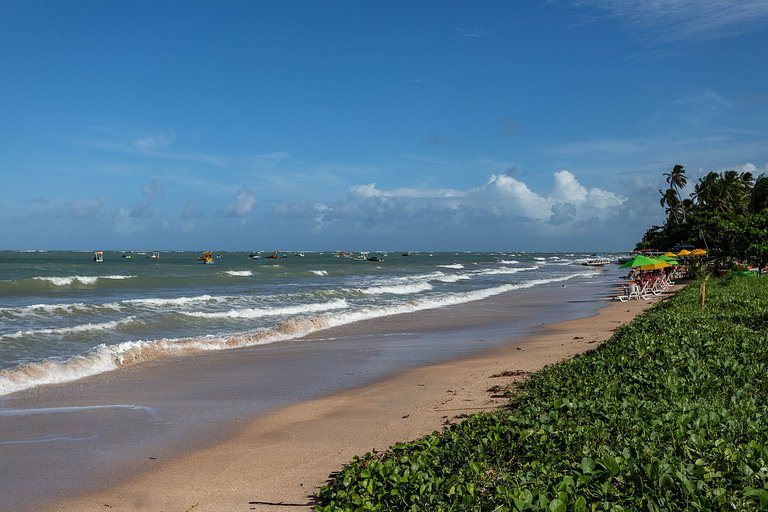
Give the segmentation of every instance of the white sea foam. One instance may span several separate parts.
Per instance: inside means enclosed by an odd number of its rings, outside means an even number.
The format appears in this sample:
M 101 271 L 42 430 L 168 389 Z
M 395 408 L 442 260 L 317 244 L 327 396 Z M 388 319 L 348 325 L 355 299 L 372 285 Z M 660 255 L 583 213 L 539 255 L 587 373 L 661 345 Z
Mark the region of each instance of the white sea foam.
M 457 282 L 461 280 L 469 280 L 472 278 L 466 274 L 452 274 L 450 275 L 442 275 L 434 277 L 433 280 L 448 283 L 453 283 Z
M 514 274 L 527 271 L 536 270 L 540 267 L 534 266 L 532 267 L 514 267 L 516 268 L 508 267 L 493 268 L 478 270 L 475 274 L 482 275 L 493 275 Z
M 123 319 L 99 323 L 90 323 L 58 328 L 48 328 L 19 331 L 15 333 L 2 335 L 1 338 L 19 338 L 43 334 L 48 335 L 61 335 L 91 331 L 106 330 L 113 330 L 122 325 L 133 322 L 137 317 L 130 316 Z
M 37 276 L 32 279 L 48 282 L 56 286 L 68 286 L 78 282 L 82 284 L 90 285 L 95 284 L 99 279 L 112 280 L 123 280 L 137 277 L 138 276 L 122 275 L 92 276 L 82 276 L 77 275 L 73 276 L 60 277 L 54 276 Z
M 310 272 L 319 276 L 327 276 L 328 274 L 328 272 L 324 270 L 311 270 L 308 272 Z
M 163 307 L 210 302 L 220 302 L 228 300 L 228 297 L 215 297 L 206 294 L 206 295 L 191 297 L 165 298 L 156 298 L 134 299 L 123 301 L 129 304 L 149 305 L 154 306 Z
M 231 276 L 240 277 L 244 277 L 253 276 L 252 271 L 248 270 L 241 271 L 237 271 L 229 270 L 231 271 L 227 271 L 223 272 Z
M 249 333 L 225 336 L 206 336 L 182 339 L 163 339 L 151 341 L 134 341 L 111 345 L 102 344 L 82 355 L 75 356 L 63 361 L 51 359 L 36 363 L 31 363 L 0 371 L 0 396 L 46 384 L 66 382 L 113 370 L 118 367 L 152 359 L 165 355 L 193 353 L 201 351 L 217 350 L 270 343 L 295 339 L 331 327 L 343 325 L 363 320 L 441 307 L 474 301 L 511 291 L 565 281 L 578 277 L 593 277 L 594 273 L 577 273 L 571 275 L 547 279 L 536 279 L 484 289 L 429 298 L 415 299 L 399 305 L 365 308 L 289 319 L 273 327 Z M 340 300 L 316 305 L 318 313 L 330 309 L 346 308 L 346 301 Z M 305 305 L 300 313 L 310 312 Z M 283 308 L 284 313 L 293 308 Z
M 465 268 L 463 264 L 454 263 L 456 264 L 436 265 L 436 267 L 452 269 L 461 269 Z
M 219 312 L 182 312 L 182 314 L 189 316 L 203 318 L 219 318 L 250 319 L 271 316 L 296 315 L 345 308 L 349 307 L 345 299 L 338 299 L 327 303 L 302 304 L 293 306 L 270 308 L 247 308 L 235 309 Z
M 502 260 L 498 262 L 502 264 L 519 264 L 519 261 L 515 260 Z
M 395 294 L 404 295 L 417 293 L 430 290 L 433 288 L 428 282 L 415 282 L 413 283 L 398 285 L 393 285 L 375 286 L 359 290 L 366 295 L 391 294 Z

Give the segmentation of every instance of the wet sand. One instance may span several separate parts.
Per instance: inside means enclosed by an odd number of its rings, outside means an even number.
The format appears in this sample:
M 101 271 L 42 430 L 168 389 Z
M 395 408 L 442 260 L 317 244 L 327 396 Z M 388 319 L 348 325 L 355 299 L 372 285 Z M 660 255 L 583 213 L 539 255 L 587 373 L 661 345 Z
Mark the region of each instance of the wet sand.
M 505 386 L 544 366 L 594 347 L 649 303 L 607 303 L 610 290 L 596 284 L 590 289 L 545 289 L 506 295 L 459 306 L 360 323 L 325 331 L 310 339 L 281 345 L 158 361 L 64 385 L 13 395 L 0 411 L 17 411 L 16 415 L 0 416 L 5 442 L 0 445 L 3 510 L 308 510 L 312 492 L 353 456 L 374 449 L 383 450 L 395 442 L 419 438 L 468 413 L 499 407 L 505 401 L 487 390 Z M 595 317 L 542 326 L 559 319 L 582 317 L 607 304 Z M 492 377 L 504 373 L 517 374 L 511 377 Z

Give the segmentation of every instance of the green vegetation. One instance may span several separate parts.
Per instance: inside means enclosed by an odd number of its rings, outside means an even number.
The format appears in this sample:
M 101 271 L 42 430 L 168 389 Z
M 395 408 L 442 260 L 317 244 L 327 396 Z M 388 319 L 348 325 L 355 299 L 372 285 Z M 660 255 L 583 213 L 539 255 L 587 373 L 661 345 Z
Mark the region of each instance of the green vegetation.
M 685 510 L 768 510 L 768 280 L 760 277 L 733 277 L 710 282 L 704 307 L 699 306 L 698 287 L 692 285 L 616 332 L 611 340 L 592 352 L 538 372 L 511 397 L 509 410 L 472 416 L 465 421 L 411 443 L 395 445 L 385 453 L 370 453 L 355 459 L 318 493 L 319 510 L 476 510 L 480 511 Z
M 721 173 L 711 172 L 699 180 L 689 198 L 683 199 L 680 193 L 688 182 L 683 166 L 676 164 L 670 173 L 663 173 L 669 186 L 666 191 L 660 190 L 660 205 L 666 209 L 667 218 L 663 226 L 654 226 L 647 231 L 642 241 L 637 245 L 637 249 L 650 248 L 666 250 L 678 245 L 691 245 L 708 249 L 712 255 L 723 261 L 736 259 L 762 267 L 768 263 L 768 177 L 762 174 L 755 179 L 750 172 L 738 173 L 732 170 Z

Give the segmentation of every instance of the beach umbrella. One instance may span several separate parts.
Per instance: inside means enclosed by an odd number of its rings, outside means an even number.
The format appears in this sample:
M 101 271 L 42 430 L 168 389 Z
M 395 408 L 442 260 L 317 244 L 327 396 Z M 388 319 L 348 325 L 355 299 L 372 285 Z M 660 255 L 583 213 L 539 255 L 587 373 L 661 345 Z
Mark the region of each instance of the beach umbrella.
M 660 256 L 659 256 L 655 259 L 669 263 L 671 265 L 677 265 L 679 264 L 675 257 L 664 255 Z
M 677 256 L 686 256 L 691 255 L 691 251 L 689 251 L 686 249 L 682 249 L 681 251 L 677 253 Z
M 671 266 L 670 262 L 665 261 L 661 261 L 657 260 L 657 262 L 652 264 L 644 265 L 637 267 L 640 270 L 655 270 Z
M 651 258 L 641 255 L 637 255 L 625 263 L 618 268 L 635 268 L 640 267 L 644 265 L 652 265 L 660 263 L 660 261 L 656 259 Z
M 673 253 L 668 251 L 661 256 L 671 257 L 673 258 L 677 257 L 677 254 Z
M 695 256 L 703 256 L 707 254 L 707 251 L 703 249 L 697 248 L 692 251 L 691 251 L 690 255 Z

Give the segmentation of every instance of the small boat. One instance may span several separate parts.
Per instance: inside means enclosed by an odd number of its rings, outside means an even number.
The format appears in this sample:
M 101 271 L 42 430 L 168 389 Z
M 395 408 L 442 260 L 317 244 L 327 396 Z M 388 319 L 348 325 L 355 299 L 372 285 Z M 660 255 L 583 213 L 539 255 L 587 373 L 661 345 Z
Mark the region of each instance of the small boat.
M 146 258 L 151 259 L 160 259 L 160 254 L 158 251 L 154 251 Z
M 383 257 L 381 255 L 377 254 L 373 253 L 375 254 L 371 254 L 366 257 L 367 261 L 383 261 Z
M 267 258 L 272 259 L 277 259 L 286 258 L 287 256 L 286 254 L 280 251 L 274 251 L 271 255 L 267 256 Z
M 96 251 L 94 254 L 93 261 L 96 262 L 103 262 L 103 251 Z
M 611 263 L 610 259 L 604 256 L 598 255 L 593 255 L 587 260 L 583 262 L 582 261 L 582 265 L 589 266 L 602 266 L 607 265 Z
M 405 252 L 404 253 L 403 251 L 402 256 L 412 256 L 412 253 L 409 251 Z
M 199 258 L 198 256 L 198 261 L 200 261 L 205 264 L 214 264 L 215 262 L 213 257 L 213 253 L 209 251 L 205 252 L 203 252 Z
M 130 253 L 123 253 L 121 257 L 125 259 L 130 259 L 132 258 L 132 254 Z
M 248 257 L 251 259 L 259 259 L 261 258 L 261 254 L 258 252 L 251 252 Z

